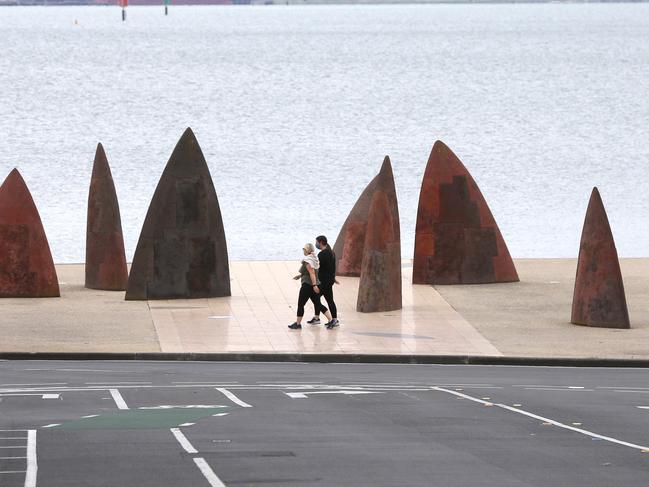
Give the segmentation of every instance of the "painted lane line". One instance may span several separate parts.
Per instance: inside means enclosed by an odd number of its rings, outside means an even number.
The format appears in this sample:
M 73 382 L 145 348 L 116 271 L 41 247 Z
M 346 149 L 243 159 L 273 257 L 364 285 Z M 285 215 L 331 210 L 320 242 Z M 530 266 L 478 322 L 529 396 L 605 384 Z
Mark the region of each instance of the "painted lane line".
M 27 487 L 35 487 L 37 480 L 37 472 L 38 468 L 37 461 L 37 448 L 36 444 L 37 438 L 37 430 L 28 430 L 28 440 L 26 465 L 26 474 L 24 486 Z
M 179 428 L 171 428 L 170 430 L 176 439 L 187 453 L 194 454 L 198 452 L 192 445 Z
M 109 389 L 109 391 L 116 405 L 119 410 L 128 410 L 129 408 L 121 394 L 118 389 Z
M 195 425 L 197 423 L 193 423 L 189 422 L 188 423 L 184 423 L 179 425 L 179 427 L 186 427 Z
M 25 440 L 27 439 L 27 436 L 23 436 L 19 437 L 0 437 L 0 440 L 16 440 L 20 439 Z
M 0 457 L 0 460 L 20 459 L 25 459 L 28 457 L 24 456 L 10 456 L 8 457 Z
M 217 413 L 212 415 L 214 417 L 221 417 L 226 416 L 230 413 Z
M 571 431 L 593 438 L 610 442 L 645 452 L 649 451 L 649 447 L 636 444 L 603 435 L 587 430 L 568 425 L 521 409 L 503 404 L 493 404 L 465 394 L 450 390 L 438 387 L 433 387 L 433 389 L 467 399 L 485 405 L 494 405 L 500 408 L 538 420 Z
M 0 387 L 23 386 L 46 386 L 59 385 L 57 386 L 63 385 L 67 385 L 68 383 L 27 383 L 23 384 L 0 384 Z
M 525 390 L 546 391 L 554 391 L 577 392 L 593 392 L 594 390 L 595 389 L 575 388 L 560 388 L 540 387 L 526 387 Z
M 97 417 L 100 415 L 97 414 L 92 414 L 94 415 L 90 415 L 82 416 L 82 419 L 85 419 Z
M 223 394 L 234 403 L 242 407 L 247 408 L 253 407 L 253 406 L 239 399 L 238 397 L 228 390 L 224 388 L 217 388 L 215 389 Z
M 20 474 L 25 473 L 27 472 L 23 470 L 21 471 L 0 471 L 0 474 Z
M 62 424 L 60 423 L 53 423 L 51 424 L 47 424 L 49 425 L 42 426 L 42 428 L 49 428 L 59 426 Z
M 0 429 L 0 432 L 26 432 L 29 430 L 23 429 Z
M 309 397 L 306 395 L 319 394 L 332 394 L 353 395 L 376 394 L 382 393 L 381 392 L 371 391 L 349 390 L 340 390 L 336 391 L 316 391 L 299 393 L 295 393 L 283 392 L 285 394 L 293 399 L 303 399 Z
M 60 394 L 43 394 L 42 397 L 42 399 L 58 399 L 60 398 Z
M 204 458 L 199 457 L 193 459 L 195 463 L 210 485 L 212 487 L 225 487 L 225 485 L 214 472 Z
M 148 381 L 127 381 L 125 382 L 87 382 L 84 384 L 89 385 L 119 385 L 138 384 L 152 384 L 152 382 Z
M 29 445 L 14 445 L 12 446 L 0 446 L 0 449 L 24 449 Z

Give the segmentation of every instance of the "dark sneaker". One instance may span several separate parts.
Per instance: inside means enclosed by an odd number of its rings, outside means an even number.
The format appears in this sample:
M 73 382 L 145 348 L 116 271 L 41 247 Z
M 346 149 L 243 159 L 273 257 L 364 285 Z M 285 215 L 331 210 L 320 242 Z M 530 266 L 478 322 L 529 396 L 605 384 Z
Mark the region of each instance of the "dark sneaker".
M 289 329 L 302 329 L 302 326 L 296 322 L 295 322 L 288 326 Z
M 340 326 L 339 320 L 337 318 L 333 318 L 331 321 L 326 324 L 327 329 L 331 329 L 330 330 Z
M 319 317 L 318 316 L 314 316 L 311 320 L 307 321 L 308 324 L 313 325 L 319 325 L 321 322 Z

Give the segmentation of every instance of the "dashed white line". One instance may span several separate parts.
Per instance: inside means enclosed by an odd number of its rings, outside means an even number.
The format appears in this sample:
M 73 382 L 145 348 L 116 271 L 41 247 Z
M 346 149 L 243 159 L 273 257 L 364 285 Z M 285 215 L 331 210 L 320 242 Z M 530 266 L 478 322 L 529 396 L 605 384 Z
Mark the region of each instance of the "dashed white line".
M 118 409 L 123 410 L 128 410 L 129 408 L 118 389 L 109 389 L 109 391 L 112 397 L 115 402 Z
M 27 487 L 36 487 L 38 465 L 37 464 L 37 453 L 36 444 L 37 434 L 36 430 L 29 430 L 28 433 L 27 458 L 26 462 L 27 464 L 26 476 L 24 486 Z
M 242 407 L 247 408 L 253 407 L 253 406 L 239 399 L 238 397 L 228 390 L 224 388 L 216 388 L 216 390 L 220 392 L 226 396 L 229 399 L 236 404 Z
M 570 431 L 576 432 L 584 435 L 624 446 L 645 452 L 649 452 L 649 447 L 645 446 L 639 445 L 603 435 L 590 431 L 565 424 L 515 407 L 508 406 L 504 404 L 496 404 L 482 400 L 478 398 L 471 396 L 462 393 L 439 387 L 434 387 L 431 389 L 454 395 L 460 397 L 488 406 L 496 406 L 503 409 L 551 424 Z
M 196 465 L 197 465 L 201 472 L 212 487 L 225 487 L 225 485 L 214 472 L 204 458 L 198 457 L 193 459 Z
M 198 452 L 192 445 L 179 428 L 171 428 L 170 430 L 182 447 L 187 453 L 194 454 Z
M 49 425 L 42 426 L 42 428 L 49 428 L 59 426 L 62 424 L 60 423 L 53 423 L 51 424 L 47 424 Z
M 92 415 L 88 415 L 82 416 L 82 419 L 87 419 L 96 417 L 100 416 L 98 414 L 94 414 Z
M 226 416 L 230 413 L 217 413 L 212 415 L 214 417 L 221 417 Z
M 188 423 L 184 423 L 179 425 L 181 427 L 186 427 L 195 425 L 195 423 L 189 422 Z

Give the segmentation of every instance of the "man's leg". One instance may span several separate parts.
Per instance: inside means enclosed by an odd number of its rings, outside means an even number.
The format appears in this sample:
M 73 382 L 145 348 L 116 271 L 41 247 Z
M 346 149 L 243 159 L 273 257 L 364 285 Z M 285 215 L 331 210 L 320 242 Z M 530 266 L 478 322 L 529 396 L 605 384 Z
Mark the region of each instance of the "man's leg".
M 336 305 L 334 301 L 333 292 L 333 285 L 323 285 L 321 288 L 321 292 L 326 301 L 330 311 L 333 319 L 337 319 L 337 309 Z

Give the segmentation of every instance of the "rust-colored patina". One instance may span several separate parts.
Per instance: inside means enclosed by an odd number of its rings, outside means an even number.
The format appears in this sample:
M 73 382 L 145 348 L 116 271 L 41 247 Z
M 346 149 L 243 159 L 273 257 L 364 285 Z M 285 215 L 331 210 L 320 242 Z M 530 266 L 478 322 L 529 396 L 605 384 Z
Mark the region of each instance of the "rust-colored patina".
M 25 182 L 17 169 L 13 169 L 0 188 L 0 297 L 59 297 L 60 293 L 57 275 L 44 229 L 37 209 Z
M 518 275 L 504 240 L 487 204 L 475 181 L 458 157 L 442 141 L 436 141 L 429 157 L 421 188 L 417 217 L 413 269 L 413 284 L 472 284 L 519 281 Z
M 371 203 L 378 186 L 383 187 L 390 203 L 390 207 L 395 209 L 396 213 L 395 226 L 396 238 L 400 238 L 399 222 L 396 192 L 390 158 L 385 156 L 379 175 L 374 177 L 361 194 L 348 216 L 341 229 L 333 248 L 336 259 L 336 274 L 342 276 L 360 277 L 361 271 L 366 231 Z
M 401 254 L 399 227 L 399 218 L 396 199 L 392 200 L 388 195 L 391 185 L 387 177 L 379 180 L 370 204 L 367 227 L 365 233 L 365 239 L 356 309 L 360 312 L 380 312 L 401 309 L 402 305 Z
M 629 318 L 622 276 L 615 244 L 605 209 L 598 189 L 594 188 L 591 195 L 582 232 L 573 299 L 571 323 L 596 327 L 621 328 L 630 328 Z
M 230 281 L 228 255 L 224 230 L 218 199 L 206 161 L 192 130 L 188 128 L 182 135 L 167 164 L 152 198 L 136 249 L 129 277 L 126 295 L 127 300 L 219 297 L 230 295 Z
M 87 221 L 85 277 L 85 287 L 93 289 L 122 291 L 126 289 L 128 275 L 123 238 L 119 206 L 111 172 L 103 146 L 99 143 L 96 150 L 89 191 Z

